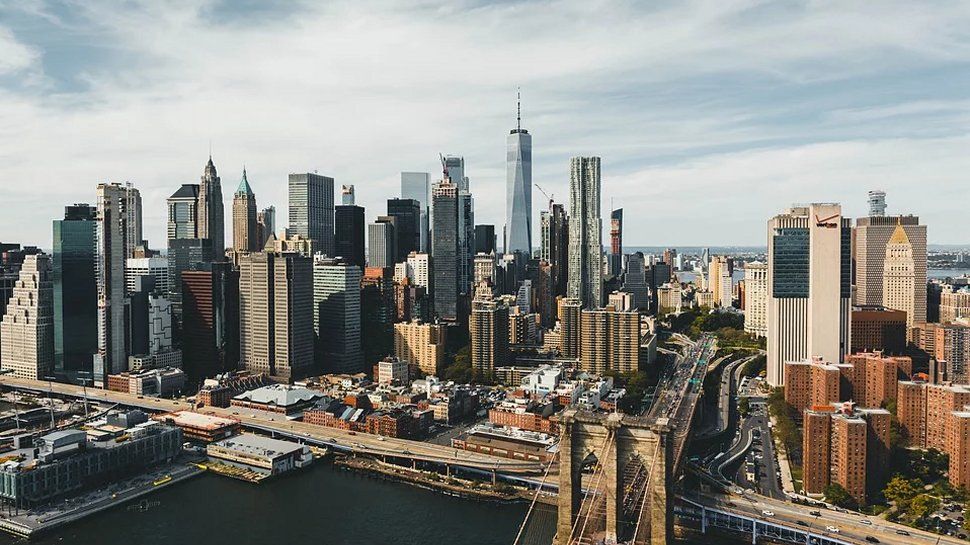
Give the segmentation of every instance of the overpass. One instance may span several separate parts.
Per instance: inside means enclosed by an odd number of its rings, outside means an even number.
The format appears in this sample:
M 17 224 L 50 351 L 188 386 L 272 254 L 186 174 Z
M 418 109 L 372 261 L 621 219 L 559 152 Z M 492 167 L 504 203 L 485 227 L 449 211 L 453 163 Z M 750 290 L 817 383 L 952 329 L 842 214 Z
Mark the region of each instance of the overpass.
M 333 448 L 340 451 L 440 464 L 450 468 L 466 468 L 487 471 L 493 474 L 530 474 L 539 473 L 545 468 L 541 463 L 502 458 L 424 442 L 353 432 L 290 420 L 283 415 L 232 407 L 227 408 L 205 407 L 200 411 L 210 415 L 239 420 L 244 428 Z M 196 409 L 187 401 L 147 397 L 101 389 L 85 388 L 75 385 L 17 378 L 7 375 L 0 377 L 0 387 L 68 398 L 83 398 L 109 404 L 135 408 L 157 413 Z

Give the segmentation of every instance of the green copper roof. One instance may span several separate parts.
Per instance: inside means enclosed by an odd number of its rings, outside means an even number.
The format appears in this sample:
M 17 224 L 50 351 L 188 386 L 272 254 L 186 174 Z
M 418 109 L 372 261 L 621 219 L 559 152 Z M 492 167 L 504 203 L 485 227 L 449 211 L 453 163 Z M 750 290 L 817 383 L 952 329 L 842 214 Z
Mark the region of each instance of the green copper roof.
M 248 182 L 245 167 L 243 170 L 242 178 L 235 194 L 255 195 L 251 188 Z

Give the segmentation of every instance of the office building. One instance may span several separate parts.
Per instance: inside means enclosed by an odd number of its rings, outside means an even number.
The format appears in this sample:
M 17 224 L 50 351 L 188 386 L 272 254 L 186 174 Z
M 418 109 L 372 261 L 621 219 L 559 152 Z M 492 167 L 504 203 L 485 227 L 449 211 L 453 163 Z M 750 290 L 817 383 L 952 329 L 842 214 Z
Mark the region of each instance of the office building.
M 488 254 L 497 252 L 496 242 L 495 225 L 486 224 L 475 225 L 475 253 L 484 253 Z
M 275 223 L 276 211 L 275 206 L 270 206 L 257 213 L 258 248 L 263 248 L 270 236 L 275 234 Z
M 376 222 L 368 225 L 368 267 L 393 268 L 397 255 L 397 227 L 393 217 L 379 216 Z
M 194 382 L 236 369 L 239 359 L 239 272 L 228 262 L 215 263 L 197 263 L 181 273 L 183 299 L 181 341 L 183 352 L 183 368 L 190 379 Z
M 131 204 L 131 188 L 115 183 L 102 183 L 97 186 L 97 259 L 96 263 L 98 294 L 98 353 L 94 360 L 94 379 L 96 385 L 104 385 L 109 374 L 116 374 L 126 369 L 127 357 L 125 343 L 125 269 L 129 246 L 128 238 L 130 231 L 128 223 L 132 215 L 128 208 Z
M 886 193 L 881 190 L 871 190 L 868 192 L 869 214 L 870 217 L 884 217 L 886 209 L 886 200 L 885 202 Z
M 517 127 L 511 130 L 507 140 L 506 217 L 504 248 L 505 253 L 521 252 L 531 256 L 532 250 L 532 138 L 526 129 L 521 128 L 521 107 L 517 103 Z
M 340 205 L 348 206 L 349 205 L 355 205 L 355 186 L 352 184 L 348 185 L 341 185 L 341 198 Z
M 796 206 L 768 221 L 768 285 L 771 292 L 768 306 L 767 367 L 767 382 L 775 387 L 784 384 L 784 361 L 797 361 L 816 356 L 828 362 L 840 362 L 850 346 L 851 246 L 851 220 L 842 217 L 840 205 L 816 203 L 804 206 Z
M 757 337 L 763 338 L 767 336 L 767 309 L 769 296 L 767 264 L 759 262 L 750 262 L 745 265 L 744 272 L 744 298 L 742 306 L 744 313 L 744 330 L 748 333 Z
M 256 373 L 264 373 L 278 380 L 286 382 L 307 376 L 313 368 L 313 275 L 311 259 L 294 253 L 257 252 L 241 256 L 239 267 L 240 362 L 243 369 Z
M 396 239 L 397 252 L 394 259 L 395 263 L 404 261 L 410 253 L 420 251 L 421 206 L 420 202 L 412 199 L 387 199 L 387 215 L 395 219 Z
M 317 250 L 330 257 L 334 257 L 334 182 L 333 178 L 312 173 L 289 174 L 288 183 L 289 213 L 289 234 L 295 234 L 311 240 Z
M 54 335 L 54 367 L 58 372 L 91 371 L 94 356 L 98 351 L 98 295 L 96 269 L 97 241 L 97 209 L 84 203 L 65 207 L 64 219 L 53 221 L 53 244 L 52 267 Z M 0 312 L 1 319 L 5 312 Z
M 355 265 L 349 264 L 336 259 L 318 258 L 313 262 L 313 297 L 314 329 L 316 334 L 320 368 L 326 372 L 345 373 L 363 372 L 364 364 L 361 337 L 361 269 Z
M 474 264 L 474 283 L 476 286 L 484 282 L 494 286 L 496 275 L 496 257 L 494 253 L 479 253 L 475 255 Z
M 361 268 L 365 267 L 365 241 L 364 237 L 365 225 L 365 211 L 363 207 L 354 205 L 341 205 L 335 207 L 335 233 L 334 240 L 336 257 L 340 257 L 347 263 Z
M 421 209 L 420 230 L 420 252 L 425 253 L 430 252 L 430 238 L 429 209 L 431 204 L 430 191 L 430 177 L 428 173 L 420 172 L 401 172 L 401 191 L 400 195 L 402 199 L 409 199 L 417 201 Z
M 644 312 L 649 311 L 649 289 L 646 274 L 646 267 L 644 255 L 640 252 L 627 255 L 627 269 L 624 274 L 623 291 L 631 294 L 633 301 L 633 307 Z
M 600 213 L 600 195 L 601 185 L 599 157 L 572 157 L 570 164 L 570 177 L 568 275 L 567 296 L 581 300 L 583 308 L 597 308 L 602 305 L 603 295 L 602 261 L 601 257 L 602 249 L 601 237 L 602 231 L 602 223 Z
M 182 314 L 182 273 L 198 263 L 214 262 L 214 250 L 211 239 L 195 238 L 168 239 L 168 284 L 169 290 L 168 297 L 172 304 L 176 316 L 180 321 Z
M 0 326 L 0 368 L 11 373 L 15 377 L 36 380 L 51 376 L 54 369 L 54 319 L 53 286 L 50 257 L 45 254 L 26 255 Z
M 472 368 L 485 377 L 492 375 L 496 368 L 507 364 L 510 340 L 509 331 L 509 308 L 502 301 L 492 300 L 473 300 L 469 328 L 471 343 L 471 360 Z
M 907 324 L 906 312 L 877 306 L 866 306 L 862 307 L 854 306 L 851 312 L 851 353 L 875 350 L 881 350 L 888 354 L 899 354 L 906 348 L 907 336 Z
M 435 185 L 432 192 L 433 206 L 432 255 L 434 261 L 433 272 L 434 289 L 433 294 L 435 314 L 442 320 L 453 322 L 458 321 L 459 270 L 458 211 L 458 186 L 450 179 L 446 178 Z
M 232 208 L 233 218 L 233 249 L 238 252 L 251 252 L 260 250 L 265 242 L 260 240 L 257 225 L 257 215 L 256 198 L 248 181 L 246 171 L 244 167 L 241 181 L 234 195 Z
M 858 219 L 855 228 L 855 304 L 869 306 L 883 306 L 907 312 L 907 324 L 910 329 L 916 324 L 926 322 L 927 303 L 926 298 L 927 277 L 926 272 L 926 225 L 920 225 L 917 216 L 872 216 Z M 891 298 L 892 306 L 887 302 L 887 298 Z
M 639 313 L 634 311 L 618 311 L 610 307 L 582 311 L 581 318 L 580 368 L 586 371 L 601 374 L 611 370 L 625 373 L 638 371 L 641 366 L 640 350 L 641 342 Z
M 540 258 L 550 264 L 552 270 L 553 284 L 553 295 L 558 296 L 565 296 L 567 287 L 567 280 L 569 237 L 569 223 L 563 205 L 553 203 L 550 199 L 550 207 L 548 211 L 541 212 L 540 219 L 541 236 L 540 253 Z
M 615 277 L 620 276 L 623 272 L 623 247 L 622 243 L 623 217 L 623 208 L 611 211 L 611 223 L 610 234 L 611 242 L 608 266 L 608 271 L 610 275 Z
M 431 323 L 422 323 L 418 321 L 395 323 L 393 327 L 394 335 L 394 354 L 398 359 L 417 366 L 424 374 L 437 376 L 439 372 L 443 368 L 446 342 L 446 328 L 443 324 Z
M 226 247 L 224 229 L 224 205 L 220 179 L 210 156 L 200 181 L 198 194 L 197 219 L 198 238 L 211 240 L 214 260 L 223 261 Z
M 199 184 L 184 184 L 167 199 L 168 214 L 167 229 L 167 236 L 169 240 L 176 239 L 199 238 L 198 219 Z
M 153 286 L 153 291 L 160 294 L 168 294 L 170 290 L 169 287 L 169 259 L 165 257 L 152 256 L 154 257 L 133 257 L 126 260 L 125 280 L 126 286 L 126 292 L 130 293 L 136 290 L 140 278 L 145 277 L 150 278 Z

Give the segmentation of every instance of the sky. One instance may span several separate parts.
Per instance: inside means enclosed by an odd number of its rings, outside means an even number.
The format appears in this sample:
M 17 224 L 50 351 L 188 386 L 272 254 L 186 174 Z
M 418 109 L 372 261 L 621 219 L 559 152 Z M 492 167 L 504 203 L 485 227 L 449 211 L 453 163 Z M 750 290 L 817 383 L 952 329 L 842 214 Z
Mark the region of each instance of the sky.
M 0 239 L 50 247 L 51 224 L 71 202 L 94 202 L 96 183 L 130 181 L 143 192 L 145 234 L 153 248 L 165 248 L 165 198 L 184 183 L 198 183 L 210 150 L 221 177 L 226 200 L 227 240 L 231 240 L 231 196 L 245 167 L 259 206 L 276 205 L 279 226 L 285 226 L 287 173 L 316 171 L 353 185 L 370 221 L 385 211 L 385 199 L 398 195 L 400 171 L 440 172 L 438 153 L 464 155 L 479 223 L 505 224 L 505 139 L 515 124 L 516 88 L 521 88 L 523 125 L 533 136 L 534 181 L 559 202 L 567 201 L 569 157 L 592 154 L 602 158 L 602 216 L 608 219 L 610 206 L 624 208 L 624 243 L 631 245 L 764 245 L 767 219 L 795 202 L 842 202 L 845 216 L 865 215 L 867 190 L 885 189 L 890 212 L 921 215 L 932 243 L 970 243 L 970 131 L 970 3 L 963 1 L 896 2 L 703 0 L 634 2 L 580 1 L 354 1 L 302 2 L 227 0 L 117 2 L 0 0 Z M 534 245 L 538 245 L 538 219 L 547 199 L 534 189 Z

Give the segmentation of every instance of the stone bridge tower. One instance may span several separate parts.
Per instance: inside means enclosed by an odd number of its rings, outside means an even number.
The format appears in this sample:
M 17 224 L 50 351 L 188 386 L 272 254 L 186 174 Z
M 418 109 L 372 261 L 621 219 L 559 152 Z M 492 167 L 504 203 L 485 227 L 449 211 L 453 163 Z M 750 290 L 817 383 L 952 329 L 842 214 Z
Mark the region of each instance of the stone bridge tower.
M 559 499 L 556 545 L 573 545 L 581 534 L 606 543 L 632 543 L 636 534 L 636 544 L 665 545 L 672 532 L 671 504 L 667 486 L 671 480 L 672 436 L 667 425 L 650 420 L 619 414 L 605 415 L 567 409 L 560 418 L 563 435 L 560 444 Z M 591 473 L 583 473 L 584 464 L 597 469 Z M 584 494 L 584 488 L 598 493 Z

